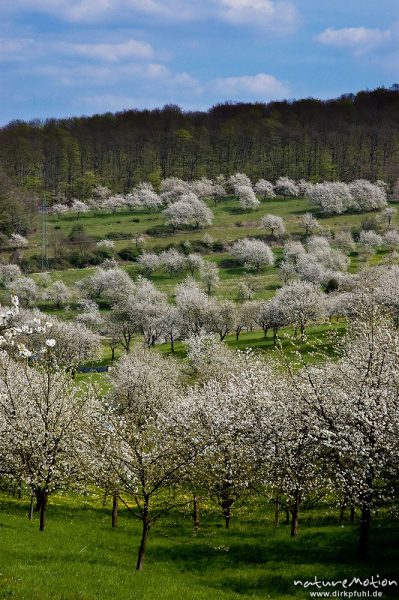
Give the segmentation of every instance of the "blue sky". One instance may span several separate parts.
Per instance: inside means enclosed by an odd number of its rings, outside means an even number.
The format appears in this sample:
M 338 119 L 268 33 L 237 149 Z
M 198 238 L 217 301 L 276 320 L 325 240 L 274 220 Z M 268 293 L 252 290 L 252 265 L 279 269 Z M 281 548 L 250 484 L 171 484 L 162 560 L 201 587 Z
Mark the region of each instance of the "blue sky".
M 79 115 L 135 108 L 151 108 L 170 103 L 178 104 L 185 109 L 204 109 L 223 101 L 268 101 L 273 99 L 310 97 L 329 98 L 345 93 L 399 82 L 399 0 L 179 0 L 0 0 L 0 125 L 13 120 Z

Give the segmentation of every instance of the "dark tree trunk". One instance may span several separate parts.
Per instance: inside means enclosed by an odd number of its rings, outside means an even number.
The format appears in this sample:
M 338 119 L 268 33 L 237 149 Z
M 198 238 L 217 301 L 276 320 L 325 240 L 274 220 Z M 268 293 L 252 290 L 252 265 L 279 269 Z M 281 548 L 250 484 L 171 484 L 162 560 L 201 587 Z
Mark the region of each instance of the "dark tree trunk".
M 139 571 L 143 570 L 145 557 L 146 547 L 150 528 L 150 524 L 148 518 L 148 508 L 145 508 L 144 511 L 142 523 L 142 535 L 138 553 L 137 563 L 136 566 L 136 570 Z
M 290 524 L 290 512 L 288 507 L 286 507 L 285 510 L 286 515 L 285 524 L 288 525 Z
M 354 523 L 355 521 L 355 506 L 353 505 L 351 505 L 350 510 L 350 521 Z
M 193 519 L 194 531 L 197 532 L 200 528 L 200 515 L 199 504 L 199 500 L 198 496 L 194 493 L 193 500 Z
M 113 496 L 112 517 L 112 528 L 116 528 L 118 524 L 118 506 L 119 502 L 118 493 L 117 491 L 114 491 Z
M 346 503 L 342 503 L 340 509 L 339 520 L 342 521 L 344 520 L 346 507 L 347 506 Z
M 222 502 L 221 504 L 225 521 L 225 528 L 228 529 L 230 528 L 231 516 L 231 508 L 233 504 L 233 499 L 226 497 Z
M 40 490 L 35 490 L 35 495 L 36 501 L 35 508 L 35 512 L 39 512 L 41 509 L 41 508 L 43 501 L 43 492 Z
M 40 515 L 39 528 L 40 532 L 45 530 L 46 518 L 46 514 L 48 502 L 48 494 L 47 492 L 43 492 L 43 499 L 40 508 Z
M 175 352 L 174 347 L 174 336 L 171 335 L 170 338 L 171 352 L 173 353 Z
M 296 491 L 294 499 L 294 503 L 292 508 L 291 511 L 292 515 L 291 526 L 291 537 L 297 537 L 298 533 L 299 521 L 299 512 L 301 499 L 300 496 L 300 492 Z
M 369 533 L 371 518 L 371 510 L 367 506 L 363 506 L 361 512 L 360 531 L 358 548 L 358 552 L 359 556 L 364 557 L 368 555 L 369 547 Z
M 280 497 L 277 495 L 274 502 L 274 524 L 277 528 L 279 526 L 280 522 Z
M 33 519 L 34 505 L 34 494 L 32 491 L 30 498 L 30 503 L 29 508 L 28 517 L 30 521 Z

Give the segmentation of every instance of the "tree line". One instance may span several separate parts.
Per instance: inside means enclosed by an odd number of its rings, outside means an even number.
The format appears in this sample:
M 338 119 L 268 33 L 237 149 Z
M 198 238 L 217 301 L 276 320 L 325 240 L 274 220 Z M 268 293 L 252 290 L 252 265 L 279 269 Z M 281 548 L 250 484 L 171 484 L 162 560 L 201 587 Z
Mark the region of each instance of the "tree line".
M 284 174 L 295 179 L 348 181 L 363 178 L 374 180 L 383 179 L 391 183 L 398 177 L 399 133 L 398 118 L 399 92 L 394 85 L 391 89 L 384 88 L 345 95 L 333 100 L 306 99 L 289 102 L 219 104 L 206 111 L 183 112 L 178 106 L 170 105 L 154 110 L 127 110 L 120 113 L 26 122 L 15 121 L 0 129 L 0 166 L 13 183 L 25 189 L 86 199 L 96 184 L 108 185 L 116 192 L 126 193 L 141 181 L 148 181 L 157 186 L 162 178 L 174 176 L 189 180 L 205 177 L 216 178 L 219 173 L 230 175 L 237 171 L 243 171 L 254 180 L 261 178 L 274 181 Z

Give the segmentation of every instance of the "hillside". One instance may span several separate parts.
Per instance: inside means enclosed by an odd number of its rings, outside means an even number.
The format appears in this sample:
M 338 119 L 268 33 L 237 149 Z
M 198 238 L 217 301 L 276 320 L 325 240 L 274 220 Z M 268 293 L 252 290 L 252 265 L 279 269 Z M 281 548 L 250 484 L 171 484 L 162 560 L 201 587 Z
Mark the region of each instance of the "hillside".
M 151 181 L 156 187 L 162 178 L 175 176 L 190 180 L 204 176 L 213 178 L 222 173 L 228 175 L 241 170 L 254 180 L 261 177 L 275 181 L 281 175 L 310 180 L 337 179 L 346 181 L 358 178 L 383 179 L 391 183 L 399 176 L 399 92 L 394 85 L 391 89 L 383 88 L 346 95 L 334 100 L 323 101 L 315 99 L 251 104 L 223 104 L 215 106 L 206 112 L 184 112 L 173 104 L 157 110 L 129 110 L 121 113 L 31 122 L 13 122 L 0 130 L 0 165 L 14 184 L 33 191 L 86 198 L 94 184 L 108 185 L 115 191 L 126 193 L 140 181 Z

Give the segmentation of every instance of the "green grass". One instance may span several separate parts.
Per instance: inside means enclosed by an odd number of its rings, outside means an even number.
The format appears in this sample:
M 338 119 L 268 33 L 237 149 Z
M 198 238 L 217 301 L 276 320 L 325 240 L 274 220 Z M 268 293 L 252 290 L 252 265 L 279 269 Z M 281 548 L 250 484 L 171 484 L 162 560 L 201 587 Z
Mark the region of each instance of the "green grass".
M 303 235 L 298 221 L 301 214 L 311 211 L 317 216 L 324 230 L 335 230 L 359 228 L 363 220 L 371 216 L 375 217 L 376 213 L 347 214 L 328 217 L 318 214 L 306 199 L 276 199 L 262 200 L 260 207 L 251 213 L 242 211 L 236 198 L 230 197 L 215 206 L 209 202 L 214 214 L 213 224 L 204 230 L 179 231 L 162 236 L 146 236 L 144 251 L 159 250 L 172 244 L 177 247 L 185 241 L 195 242 L 202 239 L 205 232 L 218 242 L 232 242 L 242 237 L 266 235 L 266 232 L 259 229 L 259 223 L 262 216 L 267 213 L 280 215 L 285 221 L 287 234 L 299 238 Z M 126 239 L 116 240 L 114 254 L 126 246 L 132 247 L 131 237 L 156 226 L 162 226 L 164 222 L 162 214 L 157 212 L 129 211 L 124 210 L 113 214 L 92 211 L 78 218 L 73 214 L 49 217 L 49 254 L 52 254 L 52 236 L 57 233 L 68 235 L 74 225 L 78 223 L 83 225 L 89 235 L 97 239 L 101 239 L 113 234 L 125 235 Z M 238 282 L 243 278 L 248 278 L 255 287 L 255 299 L 268 299 L 281 284 L 277 267 L 267 267 L 258 272 L 248 272 L 240 266 L 227 266 L 232 257 L 227 251 L 209 253 L 205 258 L 214 261 L 220 268 L 220 284 L 214 295 L 220 298 L 237 299 Z M 73 289 L 76 282 L 92 273 L 93 268 L 51 271 L 52 280 L 60 279 Z M 158 271 L 151 278 L 158 287 L 172 297 L 174 288 L 188 273 L 172 277 Z M 40 253 L 40 217 L 38 215 L 34 233 L 29 237 L 30 247 L 22 253 L 26 256 Z M 350 272 L 355 272 L 363 265 L 355 251 L 351 256 Z M 139 268 L 133 263 L 121 263 L 133 279 L 139 275 Z M 280 257 L 283 240 L 270 240 L 276 257 Z M 369 259 L 369 264 L 376 264 L 383 260 L 385 252 L 381 251 Z M 399 225 L 399 213 L 394 216 L 394 225 Z M 9 253 L 5 252 L 2 257 L 6 261 Z
M 246 508 L 237 510 L 230 531 L 224 530 L 218 514 L 211 506 L 202 511 L 201 531 L 193 538 L 189 511 L 173 514 L 156 524 L 151 532 L 144 571 L 138 574 L 134 569 L 139 537 L 139 523 L 124 510 L 120 513 L 118 530 L 110 528 L 110 508 L 101 508 L 100 499 L 74 496 L 51 498 L 46 532 L 39 532 L 37 518 L 31 523 L 26 517 L 28 501 L 17 501 L 3 495 L 0 499 L 0 599 L 26 600 L 242 600 L 271 598 L 281 600 L 309 598 L 309 593 L 294 586 L 294 579 L 311 580 L 316 576 L 323 580 L 377 576 L 394 578 L 399 558 L 396 540 L 399 525 L 382 514 L 374 518 L 371 535 L 371 555 L 365 563 L 360 563 L 356 556 L 358 524 L 338 523 L 336 509 L 322 505 L 303 514 L 299 538 L 291 540 L 288 525 L 273 526 L 271 508 L 264 500 L 256 499 Z M 384 598 L 397 598 L 398 589 L 392 594 L 384 594 Z

